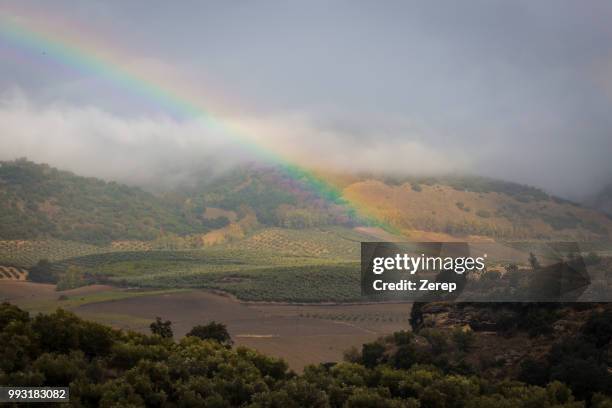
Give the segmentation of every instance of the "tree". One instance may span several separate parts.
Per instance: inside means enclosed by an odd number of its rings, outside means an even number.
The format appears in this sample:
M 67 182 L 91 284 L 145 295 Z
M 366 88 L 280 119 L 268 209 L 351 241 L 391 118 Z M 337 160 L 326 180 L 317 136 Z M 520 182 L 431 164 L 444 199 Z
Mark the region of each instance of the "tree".
M 381 363 L 385 353 L 385 346 L 377 341 L 372 343 L 367 343 L 362 346 L 362 361 L 365 366 L 369 368 L 373 367 Z
M 56 281 L 56 277 L 52 270 L 50 262 L 46 259 L 40 259 L 37 264 L 30 269 L 28 276 L 30 280 L 34 282 L 47 283 L 53 283 Z
M 156 321 L 150 324 L 150 329 L 153 334 L 158 335 L 163 338 L 173 338 L 173 332 L 171 326 L 172 324 L 170 320 L 162 321 L 161 317 L 156 317 Z
M 80 287 L 86 284 L 85 280 L 83 276 L 83 271 L 78 266 L 71 265 L 61 276 L 57 283 L 56 290 L 61 291 Z
M 223 345 L 230 346 L 233 344 L 230 334 L 228 332 L 225 324 L 214 322 L 216 321 L 212 321 L 205 325 L 198 325 L 192 328 L 190 332 L 186 335 L 197 337 L 203 340 L 213 340 Z
M 18 321 L 23 323 L 30 322 L 29 313 L 7 302 L 3 302 L 0 306 L 0 331 L 4 329 L 6 326 L 12 322 L 16 322 Z

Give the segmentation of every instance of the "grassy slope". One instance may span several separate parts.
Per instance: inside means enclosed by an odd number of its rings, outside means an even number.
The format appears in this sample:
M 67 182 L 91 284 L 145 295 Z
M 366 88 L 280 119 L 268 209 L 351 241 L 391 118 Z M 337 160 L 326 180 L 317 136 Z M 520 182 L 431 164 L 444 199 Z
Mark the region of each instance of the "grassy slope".
M 507 192 L 488 190 L 483 191 L 464 189 L 458 186 L 434 183 L 430 185 L 409 183 L 394 185 L 375 180 L 365 180 L 348 184 L 343 191 L 347 198 L 365 204 L 376 216 L 399 226 L 409 235 L 411 230 L 419 230 L 441 232 L 459 235 L 463 234 L 491 236 L 495 238 L 518 239 L 530 238 L 587 240 L 607 238 L 612 230 L 612 221 L 606 216 L 595 211 L 544 195 L 514 194 Z
M 100 244 L 119 239 L 137 239 L 148 240 L 156 238 L 162 231 L 186 234 L 205 231 L 203 224 L 197 219 L 184 212 L 168 200 L 164 200 L 140 189 L 98 179 L 81 177 L 74 174 L 23 160 L 11 162 L 0 162 L 0 239 L 16 240 L 21 239 L 52 238 Z

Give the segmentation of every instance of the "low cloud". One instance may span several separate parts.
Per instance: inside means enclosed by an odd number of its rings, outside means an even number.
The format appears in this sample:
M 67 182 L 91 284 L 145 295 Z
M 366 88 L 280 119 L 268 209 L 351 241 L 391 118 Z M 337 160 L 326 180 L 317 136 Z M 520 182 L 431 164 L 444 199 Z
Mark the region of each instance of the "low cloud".
M 17 92 L 0 100 L 0 159 L 7 160 L 23 157 L 73 171 L 81 175 L 98 177 L 149 187 L 167 187 L 185 182 L 190 176 L 203 170 L 214 173 L 248 162 L 279 159 L 325 170 L 388 173 L 428 174 L 467 169 L 467 161 L 458 154 L 435 151 L 423 142 L 424 135 L 408 123 L 397 123 L 394 129 L 386 128 L 384 137 L 377 137 L 375 128 L 370 133 L 356 138 L 349 129 L 318 122 L 306 115 L 292 114 L 257 117 L 234 117 L 212 124 L 197 120 L 183 121 L 161 116 L 151 117 L 123 118 L 96 108 L 61 104 L 38 106 Z M 394 139 L 392 132 L 398 133 Z

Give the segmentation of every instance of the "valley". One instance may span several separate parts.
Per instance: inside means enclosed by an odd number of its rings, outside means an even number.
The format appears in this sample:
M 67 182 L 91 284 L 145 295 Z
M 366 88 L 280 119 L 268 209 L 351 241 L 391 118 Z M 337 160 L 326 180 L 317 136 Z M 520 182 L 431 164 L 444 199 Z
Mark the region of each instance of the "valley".
M 286 360 L 292 368 L 299 371 L 309 364 L 342 360 L 344 351 L 401 330 L 410 330 L 410 303 L 365 303 L 360 291 L 360 243 L 366 241 L 465 241 L 487 245 L 501 239 L 546 241 L 558 239 L 596 242 L 608 238 L 612 223 L 605 214 L 551 196 L 530 187 L 479 178 L 405 178 L 400 180 L 371 176 L 340 177 L 337 185 L 343 196 L 362 205 L 358 211 L 342 199 L 321 200 L 316 193 L 298 182 L 286 179 L 281 170 L 244 168 L 188 188 L 154 194 L 135 188 L 82 177 L 31 162 L 17 161 L 0 165 L 1 218 L 0 231 L 0 298 L 34 313 L 49 313 L 60 307 L 79 316 L 115 327 L 149 333 L 149 324 L 158 316 L 171 321 L 177 339 L 185 335 L 193 326 L 215 320 L 226 324 L 234 342 Z M 499 252 L 500 258 L 527 265 L 527 258 L 508 247 Z M 494 273 L 504 273 L 504 264 L 488 265 Z

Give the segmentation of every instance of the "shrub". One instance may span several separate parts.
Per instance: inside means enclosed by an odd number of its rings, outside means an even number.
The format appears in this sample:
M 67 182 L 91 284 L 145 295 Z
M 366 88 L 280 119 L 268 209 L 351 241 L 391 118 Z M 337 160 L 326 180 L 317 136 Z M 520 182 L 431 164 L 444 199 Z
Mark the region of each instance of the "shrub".
M 230 346 L 233 342 L 228 331 L 227 330 L 226 325 L 212 321 L 206 325 L 200 325 L 193 327 L 189 333 L 187 333 L 187 336 L 194 336 L 199 338 L 203 340 L 213 340 L 223 345 Z
M 362 363 L 367 367 L 373 367 L 377 365 L 382 362 L 384 355 L 386 349 L 384 345 L 378 342 L 374 342 L 362 345 Z
M 485 210 L 477 210 L 476 213 L 476 215 L 482 218 L 490 218 L 491 214 L 489 211 Z
M 458 349 L 464 352 L 467 352 L 473 346 L 475 339 L 474 333 L 468 328 L 459 328 L 459 327 L 452 331 L 452 338 Z
M 150 324 L 150 329 L 153 334 L 158 335 L 163 338 L 173 338 L 173 332 L 171 326 L 172 324 L 170 320 L 162 321 L 161 317 L 156 317 L 156 321 Z

